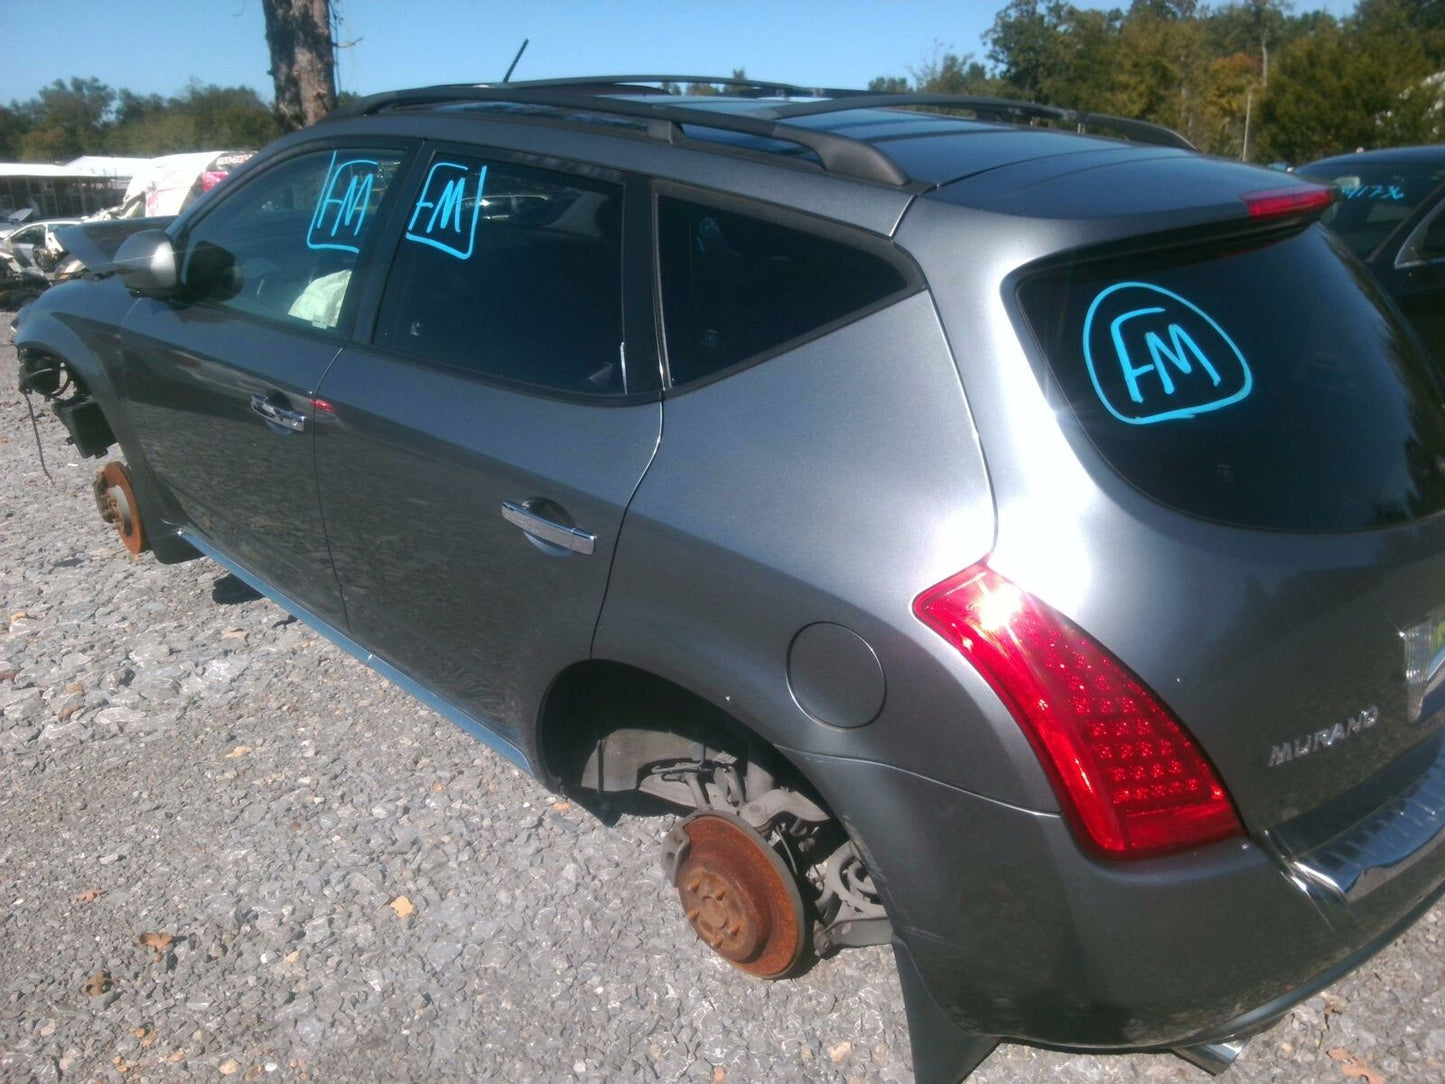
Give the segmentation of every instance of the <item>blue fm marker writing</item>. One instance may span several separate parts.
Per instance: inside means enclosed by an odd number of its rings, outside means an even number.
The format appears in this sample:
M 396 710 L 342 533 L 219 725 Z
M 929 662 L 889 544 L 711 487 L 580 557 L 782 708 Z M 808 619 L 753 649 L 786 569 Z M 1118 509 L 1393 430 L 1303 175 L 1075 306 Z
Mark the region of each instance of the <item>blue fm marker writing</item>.
M 360 236 L 369 212 L 375 174 L 378 164 L 376 160 L 354 159 L 337 164 L 337 155 L 334 151 L 308 231 L 306 244 L 312 250 L 331 249 L 358 253 Z
M 1140 282 L 1123 282 L 1099 292 L 1086 314 L 1083 337 L 1084 357 L 1092 385 L 1101 403 L 1117 419 L 1133 426 L 1194 417 L 1245 400 L 1252 390 L 1252 374 L 1243 354 L 1215 320 L 1188 300 L 1162 287 Z M 1106 340 L 1100 335 L 1105 325 L 1108 331 Z
M 461 260 L 468 260 L 473 252 L 476 231 L 482 205 L 482 194 L 487 168 L 481 165 L 476 174 L 475 189 L 469 194 L 466 187 L 471 174 L 469 167 L 454 162 L 436 161 L 430 169 L 406 229 L 405 239 L 434 247 Z M 471 205 L 469 217 L 466 212 L 468 201 Z
M 1149 365 L 1138 366 L 1133 363 L 1121 329 L 1126 322 L 1137 317 L 1164 313 L 1165 309 L 1156 306 L 1133 310 L 1113 319 L 1110 324 L 1111 335 L 1132 402 L 1141 404 L 1145 401 L 1138 382 L 1138 377 L 1152 372 L 1158 376 L 1166 395 L 1174 395 L 1175 386 L 1165 361 L 1174 364 L 1182 374 L 1190 374 L 1192 370 L 1186 351 L 1194 356 L 1216 387 L 1220 384 L 1221 378 L 1204 353 L 1184 328 L 1175 323 L 1169 323 L 1167 329 L 1171 345 L 1165 345 L 1161 337 L 1154 331 L 1145 332 L 1144 342 L 1150 356 Z

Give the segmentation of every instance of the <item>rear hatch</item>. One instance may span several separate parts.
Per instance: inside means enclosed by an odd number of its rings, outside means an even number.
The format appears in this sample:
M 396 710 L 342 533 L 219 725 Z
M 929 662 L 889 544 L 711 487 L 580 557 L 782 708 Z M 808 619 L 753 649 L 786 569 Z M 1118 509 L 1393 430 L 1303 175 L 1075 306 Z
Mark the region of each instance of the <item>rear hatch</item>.
M 1057 234 L 1080 241 L 1033 262 L 1004 285 L 1039 384 L 1079 459 L 1113 501 L 1087 505 L 1081 520 L 1059 524 L 1058 538 L 1079 537 L 1093 579 L 1068 614 L 1136 671 L 1184 723 L 1213 761 L 1248 827 L 1260 831 L 1312 810 L 1369 779 L 1440 728 L 1445 714 L 1426 689 L 1445 631 L 1445 416 L 1440 388 L 1409 330 L 1339 241 L 1311 221 L 1324 206 L 1289 178 L 1192 159 L 1147 162 L 1122 158 L 1082 179 L 1045 162 L 1020 169 L 1014 182 L 952 198 L 1038 221 L 1054 216 Z M 1001 524 L 1000 559 L 1011 543 Z

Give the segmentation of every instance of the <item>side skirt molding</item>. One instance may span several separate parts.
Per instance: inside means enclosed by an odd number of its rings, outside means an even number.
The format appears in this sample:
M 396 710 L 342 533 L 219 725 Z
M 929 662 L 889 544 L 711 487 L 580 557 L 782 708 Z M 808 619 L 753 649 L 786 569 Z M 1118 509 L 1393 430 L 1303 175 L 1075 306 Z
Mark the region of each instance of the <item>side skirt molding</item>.
M 189 544 L 363 663 L 488 746 L 518 768 L 535 777 L 535 772 L 523 751 L 496 733 L 483 722 L 473 717 L 367 649 L 353 639 L 229 558 L 191 530 L 183 528 L 177 532 Z

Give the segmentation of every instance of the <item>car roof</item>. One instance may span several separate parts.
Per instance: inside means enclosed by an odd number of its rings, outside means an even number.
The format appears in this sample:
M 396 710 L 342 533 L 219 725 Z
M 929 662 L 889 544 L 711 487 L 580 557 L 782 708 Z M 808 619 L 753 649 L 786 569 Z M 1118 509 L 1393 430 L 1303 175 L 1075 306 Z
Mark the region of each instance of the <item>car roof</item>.
M 831 174 L 898 186 L 929 188 L 997 167 L 1031 159 L 1121 147 L 1120 140 L 1082 133 L 1093 128 L 1158 146 L 1193 149 L 1179 134 L 1153 124 L 1034 103 L 959 95 L 887 94 L 807 88 L 710 77 L 617 76 L 490 85 L 475 84 L 417 88 L 363 98 L 331 114 L 336 120 L 385 113 L 482 114 L 490 119 L 539 120 L 629 133 L 666 142 L 817 164 Z M 681 95 L 667 92 L 665 83 L 686 82 L 723 84 L 730 93 Z M 654 90 L 645 83 L 665 84 Z
M 1445 163 L 1445 144 L 1389 148 L 1338 155 L 1317 160 L 1300 166 L 1299 170 L 1313 169 L 1317 167 L 1328 168 L 1346 167 L 1352 163 L 1380 164 L 1397 163 L 1422 163 L 1426 164 Z

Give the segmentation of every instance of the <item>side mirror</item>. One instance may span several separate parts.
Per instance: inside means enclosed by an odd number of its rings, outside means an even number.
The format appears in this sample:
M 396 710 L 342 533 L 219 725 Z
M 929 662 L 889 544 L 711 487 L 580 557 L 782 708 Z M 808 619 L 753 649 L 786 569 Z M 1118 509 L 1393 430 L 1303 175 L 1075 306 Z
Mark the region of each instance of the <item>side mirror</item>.
M 141 294 L 158 295 L 173 291 L 178 281 L 175 250 L 168 235 L 162 230 L 149 229 L 134 233 L 122 243 L 114 258 L 117 273 L 128 288 Z

